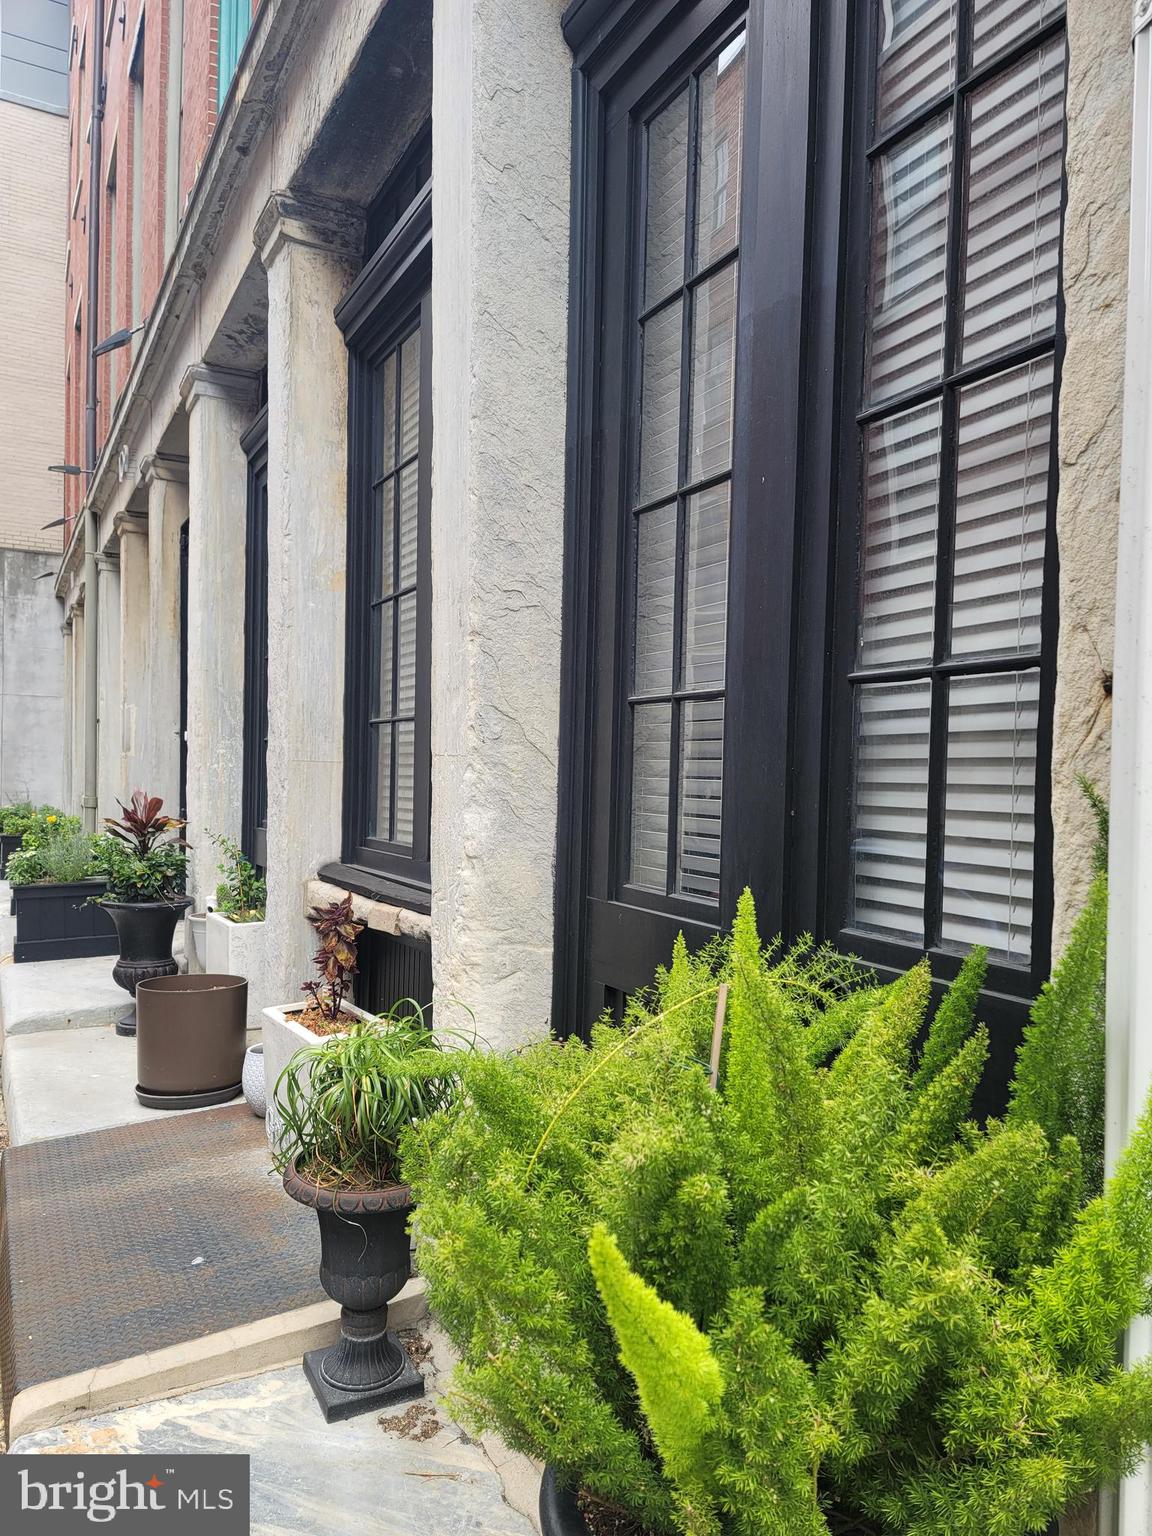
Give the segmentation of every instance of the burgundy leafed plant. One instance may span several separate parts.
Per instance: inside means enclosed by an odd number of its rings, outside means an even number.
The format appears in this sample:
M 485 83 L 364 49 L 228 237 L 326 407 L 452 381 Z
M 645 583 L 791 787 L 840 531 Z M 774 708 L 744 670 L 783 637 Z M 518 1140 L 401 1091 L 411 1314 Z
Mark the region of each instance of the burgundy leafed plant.
M 314 957 L 314 963 L 320 974 L 320 980 L 307 982 L 303 987 L 324 1019 L 334 1023 L 340 1019 L 344 1000 L 351 990 L 351 980 L 357 973 L 357 955 L 356 940 L 366 924 L 353 916 L 351 895 L 346 895 L 343 899 L 311 908 L 308 919 L 320 939 L 320 946 Z
M 186 826 L 186 822 L 163 814 L 163 800 L 138 788 L 133 792 L 129 806 L 117 801 L 124 814 L 122 819 L 104 818 L 108 834 L 127 844 L 139 858 L 145 858 L 167 833 L 177 833 Z M 165 846 L 189 847 L 184 839 L 174 835 Z

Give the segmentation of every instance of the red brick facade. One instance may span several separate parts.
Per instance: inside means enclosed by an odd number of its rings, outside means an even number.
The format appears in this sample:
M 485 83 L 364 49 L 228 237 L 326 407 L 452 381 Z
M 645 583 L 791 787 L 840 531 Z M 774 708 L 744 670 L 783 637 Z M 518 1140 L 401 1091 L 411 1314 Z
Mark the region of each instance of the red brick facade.
M 139 95 L 131 75 L 139 44 L 142 74 L 144 164 L 140 192 L 140 319 L 148 318 L 162 283 L 169 255 L 165 241 L 169 68 L 172 53 L 170 27 L 183 14 L 183 51 L 178 214 L 182 220 L 216 123 L 218 0 L 106 0 L 104 39 L 92 37 L 94 0 L 74 0 L 70 88 L 69 256 L 65 298 L 66 354 L 69 369 L 66 406 L 67 459 L 71 464 L 84 464 L 85 359 L 89 342 L 86 295 L 89 180 L 88 134 L 95 47 L 104 47 L 106 93 L 100 185 L 105 194 L 101 210 L 101 285 L 98 339 L 133 323 L 133 261 L 134 113 Z M 133 351 L 128 346 L 100 360 L 97 449 L 104 444 L 116 398 L 129 373 Z M 66 487 L 66 513 L 72 520 L 83 500 L 84 479 L 74 476 Z M 114 193 L 107 192 L 114 166 Z M 79 305 L 80 330 L 73 330 Z

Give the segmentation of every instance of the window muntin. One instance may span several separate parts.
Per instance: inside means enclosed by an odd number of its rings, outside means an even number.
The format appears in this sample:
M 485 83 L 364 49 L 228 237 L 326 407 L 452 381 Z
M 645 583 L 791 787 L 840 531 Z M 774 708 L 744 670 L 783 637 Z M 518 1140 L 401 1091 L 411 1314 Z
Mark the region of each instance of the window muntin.
M 876 122 L 878 138 L 871 148 L 872 225 L 861 430 L 859 609 L 853 694 L 852 863 L 847 918 L 851 928 L 914 947 L 964 948 L 983 942 L 997 961 L 1026 968 L 1031 963 L 1037 764 L 1041 736 L 1043 587 L 1054 479 L 1065 39 L 1055 6 L 1011 0 L 897 4 L 881 4 Z
M 732 465 L 741 139 L 744 99 L 745 31 L 736 32 L 642 125 L 643 259 L 635 314 L 639 405 L 629 551 L 631 603 L 627 645 L 628 675 L 625 731 L 629 814 L 623 879 L 640 890 L 715 906 L 719 897 L 722 802 L 728 538 Z

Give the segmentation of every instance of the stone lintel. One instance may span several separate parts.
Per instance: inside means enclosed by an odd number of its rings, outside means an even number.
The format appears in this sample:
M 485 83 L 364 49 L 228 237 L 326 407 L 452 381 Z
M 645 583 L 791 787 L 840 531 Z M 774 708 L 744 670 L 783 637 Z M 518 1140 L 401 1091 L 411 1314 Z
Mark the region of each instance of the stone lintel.
M 369 929 L 389 935 L 404 937 L 431 944 L 431 920 L 430 916 L 388 903 L 351 893 L 354 918 L 364 922 Z M 306 883 L 304 912 L 306 916 L 311 907 L 342 899 L 350 893 L 343 888 L 319 879 L 311 879 Z
M 119 553 L 110 551 L 100 551 L 95 556 L 95 561 L 99 572 L 115 573 L 119 571 L 120 562 Z
M 257 221 L 254 231 L 254 242 L 265 270 L 287 244 L 293 244 L 324 252 L 343 259 L 359 259 L 363 251 L 366 215 L 364 209 L 346 201 L 277 191 L 272 193 Z
M 259 386 L 257 376 L 246 371 L 198 363 L 188 368 L 181 382 L 180 393 L 189 413 L 201 398 L 221 399 L 239 406 L 255 407 L 258 398 Z
M 164 481 L 187 484 L 188 480 L 188 457 L 180 456 L 155 453 L 142 458 L 139 465 L 139 482 L 146 487 L 156 481 Z

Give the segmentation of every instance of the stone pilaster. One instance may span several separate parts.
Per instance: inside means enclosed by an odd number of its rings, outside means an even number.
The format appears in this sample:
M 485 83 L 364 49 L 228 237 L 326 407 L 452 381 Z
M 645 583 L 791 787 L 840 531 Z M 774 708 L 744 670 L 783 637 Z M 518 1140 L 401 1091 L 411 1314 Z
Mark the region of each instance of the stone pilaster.
M 180 648 L 180 533 L 188 518 L 188 463 L 186 458 L 156 454 L 146 457 L 140 465 L 140 479 L 148 494 L 148 588 L 149 596 L 147 705 L 143 721 L 139 723 L 141 776 L 144 788 L 161 797 L 174 816 L 180 807 L 180 712 L 179 708 Z
M 198 364 L 189 369 L 180 388 L 189 415 L 189 532 L 187 642 L 187 837 L 192 846 L 189 890 L 199 911 L 215 888 L 218 854 L 207 833 L 240 836 L 243 751 L 243 639 L 247 466 L 239 441 L 257 406 L 257 380 L 247 373 Z
M 304 917 L 306 884 L 320 865 L 341 855 L 341 835 L 346 533 L 347 353 L 332 311 L 361 264 L 363 213 L 346 205 L 274 193 L 256 224 L 255 241 L 268 278 L 269 715 L 266 982 L 292 1000 L 309 974 L 313 939 Z
M 433 229 L 432 768 L 433 955 L 438 1019 L 448 1023 L 454 1000 L 473 1008 L 479 1032 L 492 1045 L 509 1045 L 547 1030 L 551 1003 L 563 528 L 571 58 L 561 37 L 557 9 L 521 0 L 498 5 L 439 0 L 433 12 Z
M 149 654 L 149 571 L 148 526 L 146 516 L 122 514 L 114 522 L 120 545 L 120 630 L 119 643 L 120 665 L 120 782 L 129 792 L 138 785 L 146 788 L 146 764 L 143 757 L 144 732 L 149 696 L 150 661 Z
M 97 739 L 97 827 L 105 817 L 118 815 L 118 801 L 124 799 L 128 789 L 121 777 L 120 738 L 120 585 L 119 559 L 116 553 L 104 552 L 96 555 L 98 589 L 97 628 L 98 664 Z

